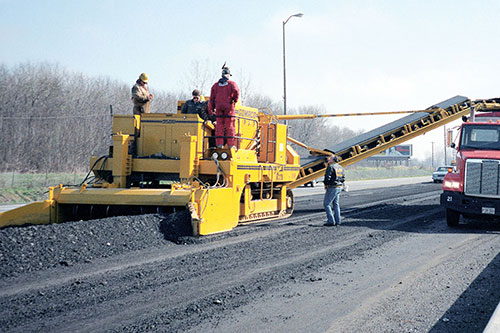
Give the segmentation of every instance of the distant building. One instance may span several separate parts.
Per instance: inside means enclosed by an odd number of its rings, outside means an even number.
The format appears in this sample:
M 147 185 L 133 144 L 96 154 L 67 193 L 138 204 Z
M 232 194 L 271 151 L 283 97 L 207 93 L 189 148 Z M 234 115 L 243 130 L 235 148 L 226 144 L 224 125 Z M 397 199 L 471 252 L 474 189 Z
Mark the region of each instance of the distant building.
M 376 164 L 377 166 L 390 164 L 393 165 L 408 165 L 408 161 L 409 161 L 412 155 L 412 144 L 407 144 L 405 145 L 398 145 L 390 148 L 368 158 L 367 157 L 367 162 Z

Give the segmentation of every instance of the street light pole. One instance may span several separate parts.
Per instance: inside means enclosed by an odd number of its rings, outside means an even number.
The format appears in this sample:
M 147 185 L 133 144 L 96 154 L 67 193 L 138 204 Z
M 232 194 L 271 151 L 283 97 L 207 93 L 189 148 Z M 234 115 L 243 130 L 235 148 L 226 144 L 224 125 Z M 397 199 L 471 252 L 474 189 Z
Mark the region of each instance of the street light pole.
M 431 153 L 431 167 L 434 168 L 434 142 L 431 142 L 432 146 Z
M 444 130 L 444 164 L 446 167 L 447 163 L 447 134 L 446 125 L 443 126 Z
M 301 17 L 303 16 L 302 12 L 297 14 L 291 15 L 284 21 L 283 22 L 283 72 L 284 92 L 283 98 L 284 106 L 284 115 L 288 114 L 287 113 L 286 102 L 287 101 L 286 96 L 286 67 L 285 46 L 285 26 L 288 21 L 293 17 Z

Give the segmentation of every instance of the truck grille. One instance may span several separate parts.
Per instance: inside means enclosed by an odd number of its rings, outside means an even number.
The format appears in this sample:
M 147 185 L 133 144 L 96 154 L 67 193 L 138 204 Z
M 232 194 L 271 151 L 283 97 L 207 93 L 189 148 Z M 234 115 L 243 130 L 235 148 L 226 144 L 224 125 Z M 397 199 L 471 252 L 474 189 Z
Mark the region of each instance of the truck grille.
M 500 197 L 499 186 L 500 181 L 499 176 L 500 161 L 496 160 L 491 160 L 469 159 L 466 161 L 465 180 L 465 194 L 470 196 L 493 197 Z

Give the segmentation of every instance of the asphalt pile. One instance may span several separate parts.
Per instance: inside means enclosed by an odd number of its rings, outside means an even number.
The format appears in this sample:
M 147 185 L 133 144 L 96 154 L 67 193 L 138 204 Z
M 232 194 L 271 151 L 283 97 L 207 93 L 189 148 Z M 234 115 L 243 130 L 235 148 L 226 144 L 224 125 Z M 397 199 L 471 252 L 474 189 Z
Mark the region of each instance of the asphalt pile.
M 0 277 L 9 277 L 59 266 L 70 266 L 80 263 L 89 263 L 98 258 L 103 258 L 142 249 L 172 244 L 171 240 L 180 243 L 190 242 L 189 230 L 178 223 L 185 223 L 185 218 L 181 219 L 183 212 L 165 216 L 155 214 L 115 217 L 85 221 L 68 222 L 59 224 L 37 225 L 18 227 L 9 227 L 0 229 Z
M 176 212 L 164 216 L 160 223 L 160 230 L 164 235 L 166 239 L 176 243 L 177 244 L 190 243 L 193 239 L 193 232 L 191 220 L 191 217 L 188 210 Z

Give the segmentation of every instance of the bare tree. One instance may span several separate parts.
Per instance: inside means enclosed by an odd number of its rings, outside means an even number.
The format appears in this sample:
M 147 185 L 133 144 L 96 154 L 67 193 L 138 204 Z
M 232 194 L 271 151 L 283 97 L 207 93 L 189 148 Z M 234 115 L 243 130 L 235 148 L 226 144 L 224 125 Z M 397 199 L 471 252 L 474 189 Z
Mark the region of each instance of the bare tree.
M 151 108 L 153 113 L 177 113 L 177 101 L 187 99 L 184 94 L 176 94 L 168 92 L 164 92 L 160 91 L 158 92 L 152 90 L 155 96 L 151 104 Z
M 184 78 L 180 81 L 180 86 L 184 87 L 183 93 L 179 94 L 179 99 L 187 99 L 191 97 L 190 93 L 195 89 L 199 89 L 204 96 L 209 96 L 212 85 L 221 77 L 219 76 L 214 76 L 214 68 L 220 68 L 208 59 L 202 60 L 192 60 Z M 240 99 L 244 105 L 249 105 L 247 99 L 251 92 L 251 77 L 242 70 L 240 69 L 237 74 L 232 71 L 236 78 L 235 79 L 240 89 Z
M 244 72 L 243 70 L 239 70 L 237 76 L 237 83 L 240 90 L 240 99 L 242 103 L 243 104 L 247 105 L 247 99 L 251 93 L 251 77 Z
M 182 99 L 186 99 L 190 97 L 190 93 L 195 89 L 199 89 L 203 95 L 208 96 L 210 92 L 211 85 L 213 80 L 212 75 L 213 70 L 211 70 L 214 66 L 213 67 L 208 58 L 204 60 L 192 60 L 190 63 L 189 68 L 186 72 L 186 74 L 180 82 L 180 86 L 184 88 L 184 94 Z
M 289 136 L 290 136 L 304 143 L 310 147 L 320 149 L 329 149 L 333 146 L 362 133 L 360 131 L 356 132 L 346 127 L 333 126 L 329 125 L 328 118 L 314 118 L 312 119 L 302 119 L 290 120 L 288 121 L 289 129 Z M 325 114 L 325 110 L 324 107 L 316 106 L 301 106 L 296 110 L 292 108 L 290 114 L 311 114 L 316 115 Z M 303 155 L 305 151 L 301 148 L 297 148 Z
M 5 65 L 0 66 L 0 88 L 1 121 L 0 143 L 4 148 L 0 154 L 0 169 L 22 171 L 61 171 L 86 169 L 90 152 L 105 153 L 110 142 L 111 120 L 110 105 L 131 114 L 130 93 L 123 85 L 105 78 L 88 78 L 81 74 L 71 73 L 52 64 L 36 64 L 24 63 L 9 69 Z
M 294 138 L 302 142 L 311 144 L 317 141 L 326 123 L 326 118 L 317 118 L 313 119 L 302 119 L 292 120 L 288 121 L 289 129 L 289 134 Z M 297 109 L 291 109 L 289 114 L 296 114 L 300 115 L 311 114 L 316 115 L 324 113 L 324 108 L 317 106 L 302 106 Z
M 79 73 L 70 72 L 54 64 L 43 63 L 39 64 L 24 63 L 10 68 L 0 63 L 0 171 L 36 172 L 73 171 L 85 171 L 88 167 L 89 156 L 107 154 L 111 139 L 112 120 L 111 106 L 114 114 L 132 114 L 131 89 L 129 85 L 103 77 L 89 77 Z M 349 129 L 332 127 L 328 127 L 323 118 L 308 120 L 289 120 L 291 136 L 313 147 L 327 147 L 340 138 L 346 139 L 353 133 Z M 263 112 L 282 113 L 282 104 L 273 100 L 267 96 L 251 93 L 250 81 L 240 72 L 240 85 L 245 97 L 244 105 L 267 109 Z M 184 93 L 154 91 L 155 97 L 152 103 L 152 111 L 162 113 L 176 113 L 178 99 L 184 99 Z M 198 88 L 204 89 L 209 81 L 208 66 L 199 62 L 199 66 L 193 66 L 193 77 L 202 78 L 197 81 Z M 305 106 L 291 111 L 302 114 L 307 113 L 318 114 L 324 112 L 323 107 L 313 106 Z
M 322 132 L 317 143 L 317 148 L 322 149 L 331 149 L 331 147 L 335 145 L 358 135 L 362 134 L 364 132 L 361 130 L 355 131 L 347 127 L 342 127 L 334 125 L 333 126 L 326 123 L 326 126 L 323 127 Z
M 247 95 L 244 105 L 253 107 L 261 109 L 267 109 L 274 114 L 283 114 L 283 108 L 282 104 L 273 100 L 268 96 L 263 95 L 259 94 L 251 94 L 251 93 Z

